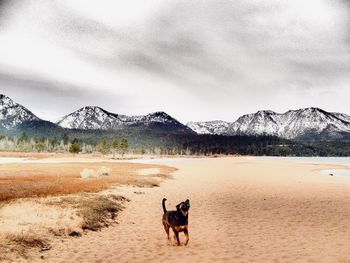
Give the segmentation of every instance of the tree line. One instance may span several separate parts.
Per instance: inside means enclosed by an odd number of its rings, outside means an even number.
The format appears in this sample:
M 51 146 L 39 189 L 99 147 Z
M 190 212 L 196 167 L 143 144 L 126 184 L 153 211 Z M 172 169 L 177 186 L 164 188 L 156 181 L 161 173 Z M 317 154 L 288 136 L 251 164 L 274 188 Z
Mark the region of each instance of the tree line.
M 60 139 L 56 138 L 34 137 L 29 137 L 26 133 L 22 133 L 19 137 L 15 136 L 10 136 L 0 135 L 0 151 L 30 152 L 70 152 L 76 154 L 81 152 L 84 153 L 91 153 L 95 151 L 99 151 L 105 155 L 112 154 L 114 156 L 117 154 L 121 154 L 122 156 L 128 152 L 129 147 L 128 140 L 124 138 L 119 141 L 115 139 L 111 142 L 109 142 L 105 139 L 96 145 L 86 143 L 76 138 L 70 139 L 66 134 Z
M 90 144 L 85 142 L 81 139 L 76 138 L 70 139 L 68 135 L 64 134 L 61 138 L 30 137 L 25 133 L 23 133 L 19 136 L 10 136 L 0 135 L 0 151 L 21 152 L 69 152 L 74 154 L 99 152 L 105 155 L 110 155 L 115 158 L 118 155 L 123 156 L 128 153 L 138 154 L 142 155 L 147 154 L 159 155 L 192 154 L 188 149 L 173 147 L 169 149 L 165 147 L 130 147 L 128 139 L 125 138 L 108 140 L 106 139 L 102 139 L 96 144 Z
M 350 142 L 311 142 L 305 143 L 287 140 L 272 136 L 233 136 L 197 135 L 186 136 L 178 135 L 162 135 L 142 136 L 135 134 L 119 134 L 120 137 L 114 136 L 108 137 L 94 133 L 89 137 L 84 138 L 81 134 L 76 133 L 72 135 L 66 133 L 58 137 L 30 136 L 24 132 L 17 136 L 15 135 L 0 135 L 0 151 L 33 152 L 69 152 L 74 154 L 99 152 L 113 157 L 119 156 L 123 156 L 128 153 L 140 155 L 150 154 L 151 155 L 193 155 L 208 156 L 218 154 L 229 154 L 252 155 L 259 156 L 263 155 L 276 156 L 350 156 Z M 93 140 L 88 139 L 93 136 Z

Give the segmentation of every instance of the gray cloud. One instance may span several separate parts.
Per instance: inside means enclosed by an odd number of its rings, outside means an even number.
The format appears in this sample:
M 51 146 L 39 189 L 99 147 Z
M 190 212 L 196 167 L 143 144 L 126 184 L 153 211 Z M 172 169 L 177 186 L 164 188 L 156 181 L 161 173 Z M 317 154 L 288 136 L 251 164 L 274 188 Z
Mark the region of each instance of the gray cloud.
M 39 36 L 61 48 L 65 49 L 67 54 L 99 69 L 107 71 L 106 77 L 111 75 L 117 77 L 123 72 L 128 72 L 132 79 L 140 79 L 140 86 L 124 86 L 113 82 L 108 89 L 101 84 L 101 94 L 94 93 L 100 88 L 88 83 L 74 84 L 67 79 L 49 80 L 44 76 L 25 77 L 13 73 L 11 76 L 0 74 L 0 84 L 6 86 L 15 86 L 18 92 L 22 89 L 32 90 L 37 93 L 42 92 L 50 96 L 81 98 L 84 103 L 94 100 L 114 109 L 123 111 L 124 105 L 141 105 L 147 110 L 155 108 L 155 98 L 157 98 L 157 107 L 166 111 L 170 109 L 181 119 L 221 118 L 230 120 L 240 114 L 264 108 L 268 108 L 279 111 L 305 106 L 333 107 L 323 94 L 331 94 L 334 100 L 341 99 L 334 111 L 343 111 L 347 108 L 346 100 L 350 94 L 343 89 L 350 83 L 349 35 L 349 2 L 340 0 L 286 1 L 226 0 L 218 1 L 212 0 L 174 1 L 153 13 L 150 19 L 125 27 L 106 23 L 83 15 L 76 10 L 71 9 L 68 2 L 54 1 L 50 2 L 25 0 L 39 7 L 45 15 L 37 17 L 31 26 L 39 31 Z M 181 110 L 174 104 L 169 103 L 168 98 L 150 89 L 148 98 L 140 98 L 153 83 L 165 94 L 186 94 L 183 103 L 197 107 L 198 113 Z M 134 90 L 137 95 L 121 95 L 128 89 Z M 124 102 L 116 106 L 112 101 L 112 97 Z
M 250 78 L 255 75 L 260 77 L 257 83 L 251 85 L 270 85 L 270 76 L 274 81 L 282 75 L 287 80 L 306 80 L 313 82 L 343 78 L 348 78 L 347 73 L 350 68 L 349 53 L 341 31 L 337 31 L 336 26 L 322 30 L 317 23 L 310 25 L 288 17 L 280 17 L 275 21 L 269 18 L 273 17 L 284 8 L 283 4 L 277 3 L 264 7 L 240 1 L 189 1 L 180 3 L 176 8 L 171 8 L 166 14 L 159 18 L 155 18 L 152 25 L 143 33 L 136 50 L 139 54 L 135 59 L 135 49 L 130 50 L 131 55 L 127 61 L 146 70 L 153 70 L 150 64 L 157 65 L 158 72 L 180 72 L 181 78 L 197 82 L 202 87 L 209 76 L 220 85 L 230 85 L 237 82 L 244 86 L 250 83 Z M 143 63 L 139 63 L 139 57 L 143 58 Z
M 49 23 L 44 23 L 49 33 L 53 33 L 66 46 L 77 51 L 95 61 L 106 62 L 108 66 L 121 67 L 135 67 L 156 74 L 161 77 L 192 86 L 197 84 L 203 89 L 203 82 L 209 85 L 227 85 L 232 82 L 240 82 L 244 85 L 244 79 L 255 73 L 259 74 L 270 73 L 277 75 L 288 73 L 295 79 L 294 74 L 316 79 L 321 77 L 330 81 L 333 76 L 340 77 L 350 69 L 350 61 L 343 56 L 349 50 L 338 51 L 345 46 L 338 46 L 344 36 L 334 28 L 334 32 L 322 31 L 315 25 L 310 26 L 297 19 L 286 18 L 280 17 L 278 21 L 268 18 L 276 16 L 279 11 L 283 17 L 283 9 L 289 8 L 277 1 L 272 1 L 266 5 L 252 1 L 200 1 L 179 1 L 160 12 L 150 21 L 146 21 L 143 28 L 129 28 L 126 34 L 122 29 L 109 27 L 92 19 L 88 19 L 68 10 L 56 1 L 54 15 Z M 94 44 L 106 50 L 97 50 Z M 300 31 L 295 34 L 294 30 Z
M 42 77 L 28 76 L 22 75 L 18 73 L 0 72 L 0 93 L 5 94 L 11 97 L 16 101 L 23 104 L 34 112 L 40 117 L 46 119 L 53 118 L 53 120 L 57 120 L 61 117 L 81 107 L 89 105 L 103 105 L 108 109 L 112 109 L 117 102 L 121 110 L 127 105 L 123 104 L 125 100 L 122 96 L 118 96 L 109 92 L 104 92 L 103 96 L 97 96 L 98 92 L 98 89 L 94 90 L 88 89 L 70 84 L 50 79 L 46 79 Z
M 0 72 L 0 83 L 2 87 L 11 86 L 21 89 L 25 88 L 26 89 L 32 90 L 36 92 L 45 92 L 50 93 L 55 96 L 78 96 L 76 95 L 85 96 L 91 96 L 91 91 L 86 91 L 84 87 L 75 86 L 69 83 L 66 83 L 53 80 L 49 80 L 42 77 L 34 76 L 28 76 L 22 75 L 17 72 L 8 73 L 4 72 Z

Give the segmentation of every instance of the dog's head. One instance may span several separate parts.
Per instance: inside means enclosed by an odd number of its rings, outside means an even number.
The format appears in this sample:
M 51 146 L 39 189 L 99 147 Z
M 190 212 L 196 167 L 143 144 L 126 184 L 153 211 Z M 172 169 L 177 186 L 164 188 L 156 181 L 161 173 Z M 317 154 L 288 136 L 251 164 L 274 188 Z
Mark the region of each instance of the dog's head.
M 177 211 L 179 211 L 185 216 L 187 215 L 190 208 L 190 201 L 188 199 L 184 202 L 182 202 L 176 206 Z

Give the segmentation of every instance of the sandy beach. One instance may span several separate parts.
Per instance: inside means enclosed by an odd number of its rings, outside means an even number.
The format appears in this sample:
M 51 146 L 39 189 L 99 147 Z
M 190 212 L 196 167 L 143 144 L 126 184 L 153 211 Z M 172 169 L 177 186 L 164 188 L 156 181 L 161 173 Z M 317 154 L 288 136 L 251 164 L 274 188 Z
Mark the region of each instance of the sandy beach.
M 241 158 L 215 158 L 210 159 L 174 159 L 160 162 L 180 169 L 174 173 L 174 179 L 165 180 L 159 188 L 119 187 L 117 191 L 131 200 L 118 217 L 118 223 L 96 232 L 90 232 L 79 238 L 56 239 L 50 250 L 34 255 L 33 262 L 119 262 L 221 262 L 350 262 L 350 178 L 325 175 L 320 174 L 319 170 L 338 167 L 330 165 L 301 164 L 285 160 L 272 160 Z M 190 241 L 188 246 L 176 246 L 174 240 L 168 241 L 161 223 L 162 212 L 161 201 L 164 196 L 168 199 L 167 209 L 174 208 L 176 204 L 188 198 L 191 202 L 190 217 Z
M 144 194 L 136 194 L 127 187 L 119 190 L 132 200 L 118 218 L 119 224 L 95 233 L 90 233 L 82 238 L 70 239 L 53 245 L 53 249 L 43 254 L 46 261 L 51 262 L 175 262 L 180 260 L 186 262 L 350 262 L 350 179 L 320 175 L 318 170 L 330 165 L 299 164 L 290 161 L 272 160 L 253 160 L 245 158 L 220 158 L 214 159 L 179 161 L 167 161 L 168 165 L 178 168 L 173 180 L 169 180 L 163 183 L 160 188 L 143 190 Z M 162 211 L 160 201 L 165 196 L 168 200 L 167 208 L 174 208 L 176 204 L 187 198 L 191 200 L 190 221 L 190 242 L 188 246 L 177 247 L 174 241 L 167 241 L 161 222 Z

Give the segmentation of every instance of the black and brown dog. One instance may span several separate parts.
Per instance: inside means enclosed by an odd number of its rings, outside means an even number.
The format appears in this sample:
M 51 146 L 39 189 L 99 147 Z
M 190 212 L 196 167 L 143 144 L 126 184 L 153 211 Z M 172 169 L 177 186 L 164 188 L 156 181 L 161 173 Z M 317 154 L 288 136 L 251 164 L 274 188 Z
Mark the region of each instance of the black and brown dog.
M 164 213 L 162 221 L 167 235 L 169 240 L 170 240 L 169 234 L 169 230 L 171 227 L 174 233 L 174 237 L 177 242 L 178 245 L 180 245 L 179 234 L 180 232 L 184 232 L 186 239 L 185 245 L 187 245 L 189 241 L 188 224 L 188 214 L 190 206 L 190 203 L 188 199 L 184 202 L 182 202 L 176 206 L 176 211 L 167 211 L 166 207 L 165 206 L 165 201 L 168 200 L 164 198 L 162 201 L 162 205 Z

